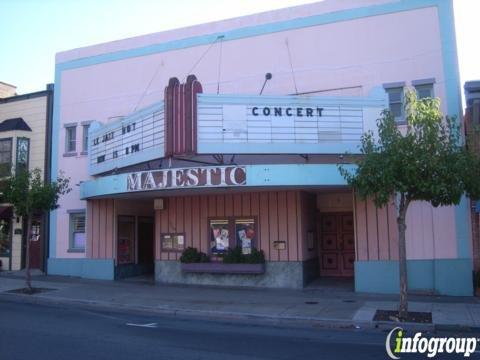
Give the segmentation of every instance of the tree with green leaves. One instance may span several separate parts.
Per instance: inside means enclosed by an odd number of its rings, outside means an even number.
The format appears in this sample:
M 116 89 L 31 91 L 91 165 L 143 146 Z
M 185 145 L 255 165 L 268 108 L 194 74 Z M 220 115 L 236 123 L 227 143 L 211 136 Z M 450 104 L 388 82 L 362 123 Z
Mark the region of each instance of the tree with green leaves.
M 69 179 L 61 175 L 55 181 L 48 183 L 43 180 L 41 169 L 37 168 L 31 171 L 23 169 L 18 169 L 13 175 L 2 181 L 2 185 L 1 202 L 12 204 L 16 216 L 20 216 L 27 225 L 26 232 L 27 236 L 26 247 L 26 293 L 33 293 L 33 289 L 31 285 L 30 262 L 30 242 L 32 226 L 32 217 L 58 208 L 58 201 L 61 196 L 71 191 L 69 184 Z
M 408 313 L 408 304 L 407 293 L 408 289 L 406 247 L 406 215 L 410 204 L 414 201 L 428 201 L 435 207 L 451 205 L 457 205 L 465 194 L 473 198 L 478 198 L 480 194 L 480 160 L 475 154 L 466 151 L 458 123 L 452 118 L 444 117 L 440 109 L 440 99 L 427 98 L 418 100 L 415 91 L 409 90 L 405 95 L 406 129 L 400 129 L 390 111 L 385 109 L 377 121 L 378 137 L 370 131 L 364 134 L 361 139 L 361 155 L 353 159 L 357 166 L 354 170 L 343 164 L 338 167 L 347 182 L 362 199 L 372 199 L 376 207 L 383 207 L 393 203 L 396 209 L 399 240 L 399 259 L 400 293 L 399 318 L 404 319 Z

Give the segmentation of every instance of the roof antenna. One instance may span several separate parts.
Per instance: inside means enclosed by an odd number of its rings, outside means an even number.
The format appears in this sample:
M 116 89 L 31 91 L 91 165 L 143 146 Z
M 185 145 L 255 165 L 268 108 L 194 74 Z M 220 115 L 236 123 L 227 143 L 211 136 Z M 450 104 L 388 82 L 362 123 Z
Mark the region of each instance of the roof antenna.
M 260 94 L 261 96 L 263 92 L 263 91 L 268 80 L 272 79 L 272 74 L 270 73 L 266 73 L 265 76 L 265 80 L 261 89 Z

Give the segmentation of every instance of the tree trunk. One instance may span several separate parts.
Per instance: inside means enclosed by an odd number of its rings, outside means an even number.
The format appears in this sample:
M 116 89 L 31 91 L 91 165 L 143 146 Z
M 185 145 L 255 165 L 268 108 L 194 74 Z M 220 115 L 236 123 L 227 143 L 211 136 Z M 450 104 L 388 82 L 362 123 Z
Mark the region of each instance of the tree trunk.
M 26 279 L 26 290 L 29 294 L 33 293 L 33 289 L 31 285 L 30 261 L 30 252 L 31 224 L 31 216 L 27 216 L 26 243 L 26 264 L 25 268 L 26 272 L 25 271 L 26 276 L 25 281 Z
M 403 320 L 408 314 L 408 287 L 407 270 L 406 247 L 406 241 L 405 237 L 406 229 L 406 225 L 405 221 L 408 204 L 408 199 L 407 201 L 402 193 L 399 206 L 398 207 L 398 214 L 397 221 L 399 237 L 399 265 L 400 287 L 400 293 L 399 316 Z

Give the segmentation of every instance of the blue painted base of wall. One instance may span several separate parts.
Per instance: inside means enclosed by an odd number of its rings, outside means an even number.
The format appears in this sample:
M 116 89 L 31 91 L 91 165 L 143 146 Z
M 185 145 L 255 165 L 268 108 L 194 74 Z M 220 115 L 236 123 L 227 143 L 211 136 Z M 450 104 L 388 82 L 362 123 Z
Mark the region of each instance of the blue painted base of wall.
M 473 296 L 472 267 L 472 259 L 449 259 L 407 260 L 408 286 L 409 290 L 416 291 L 425 291 L 441 295 L 462 296 Z M 399 269 L 398 261 L 357 261 L 355 264 L 355 292 L 361 292 L 376 293 L 399 294 Z
M 50 275 L 55 275 L 76 276 L 91 279 L 114 280 L 114 263 L 113 259 L 82 259 L 60 258 L 48 258 L 48 269 L 47 273 Z

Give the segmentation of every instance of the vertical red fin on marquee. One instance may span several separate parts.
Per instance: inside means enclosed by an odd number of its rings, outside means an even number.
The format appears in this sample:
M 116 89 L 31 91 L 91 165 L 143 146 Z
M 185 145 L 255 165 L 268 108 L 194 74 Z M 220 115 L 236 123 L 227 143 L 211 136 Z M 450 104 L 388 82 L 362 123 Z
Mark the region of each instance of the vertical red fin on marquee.
M 194 75 L 189 75 L 183 85 L 175 78 L 171 78 L 168 85 L 165 89 L 165 137 L 166 141 L 165 152 L 166 157 L 178 155 L 195 155 L 197 152 L 197 94 L 202 92 L 202 87 Z

